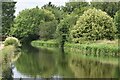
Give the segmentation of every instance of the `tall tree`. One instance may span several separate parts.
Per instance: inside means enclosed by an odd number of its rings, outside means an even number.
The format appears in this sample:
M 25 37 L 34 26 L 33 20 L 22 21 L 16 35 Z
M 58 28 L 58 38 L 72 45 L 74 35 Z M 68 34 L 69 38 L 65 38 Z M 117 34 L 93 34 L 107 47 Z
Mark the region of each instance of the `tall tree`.
M 13 25 L 13 21 L 15 17 L 14 15 L 15 11 L 15 6 L 16 2 L 15 2 L 9 1 L 11 2 L 2 2 L 2 35 L 3 35 L 7 36 L 8 35 L 10 31 L 10 27 Z
M 117 11 L 114 17 L 115 24 L 117 28 L 117 31 L 119 35 L 118 36 L 120 39 L 120 10 L 118 11 Z
M 28 9 L 26 9 L 20 12 L 20 14 L 15 18 L 14 25 L 11 29 L 11 33 L 10 31 L 11 35 L 12 35 L 22 40 L 22 41 L 27 40 L 25 39 L 32 41 L 30 40 L 37 39 L 40 35 L 40 39 L 45 38 L 46 38 L 46 33 L 48 37 L 49 36 L 50 36 L 54 33 L 55 29 L 54 31 L 55 26 L 53 26 L 52 22 L 54 22 L 56 21 L 54 21 L 55 19 L 54 13 L 53 15 L 52 12 L 49 11 L 44 9 L 39 9 L 37 6 L 36 8 Z M 45 25 L 43 24 L 48 23 Z M 57 25 L 55 23 L 53 24 Z M 53 31 L 50 31 L 51 30 Z M 46 31 L 48 32 L 45 32 Z M 48 33 L 49 32 L 51 33 Z
M 119 10 L 120 10 L 120 1 L 118 2 L 105 2 L 105 0 L 101 0 L 100 2 L 94 2 L 94 0 L 91 2 L 91 6 L 97 8 L 97 9 L 101 9 L 101 10 L 106 12 L 106 13 L 112 17 L 114 17 L 115 13 Z M 110 0 L 108 0 L 108 1 L 109 1 Z
M 66 17 L 62 20 L 60 22 L 57 27 L 56 31 L 56 35 L 58 40 L 58 42 L 61 48 L 64 48 L 64 44 L 66 41 L 70 41 L 69 36 L 70 32 L 69 34 L 69 31 L 71 28 L 72 27 L 75 25 L 78 18 L 78 16 L 74 14 L 70 14 L 72 15 L 66 15 Z
M 63 9 L 64 11 L 69 13 L 69 14 L 73 12 L 76 8 L 81 9 L 82 7 L 86 7 L 90 5 L 89 4 L 88 2 L 75 2 L 69 1 L 71 2 L 67 2 L 65 5 L 65 7 L 63 7 Z
M 59 23 L 62 18 L 63 18 L 64 14 L 63 10 L 59 9 L 61 8 L 56 6 L 50 2 L 49 3 L 43 6 L 42 5 L 42 9 L 46 9 L 52 12 L 55 16 L 55 18 L 58 22 Z

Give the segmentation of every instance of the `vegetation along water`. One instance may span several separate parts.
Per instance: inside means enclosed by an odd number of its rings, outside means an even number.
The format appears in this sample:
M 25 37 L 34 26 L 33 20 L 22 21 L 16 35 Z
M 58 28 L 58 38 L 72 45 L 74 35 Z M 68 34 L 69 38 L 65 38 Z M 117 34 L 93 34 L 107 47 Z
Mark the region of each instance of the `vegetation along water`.
M 56 78 L 64 79 L 67 78 L 75 79 L 84 78 L 119 78 L 120 74 L 119 58 L 120 54 L 120 47 L 119 43 L 120 35 L 120 1 L 116 2 L 109 2 L 111 1 L 106 2 L 105 0 L 101 0 L 101 2 L 94 2 L 94 0 L 87 2 L 86 1 L 80 2 L 74 2 L 74 0 L 69 0 L 71 1 L 66 2 L 64 6 L 58 6 L 49 2 L 41 7 L 37 6 L 33 8 L 27 8 L 19 12 L 19 14 L 15 16 L 14 14 L 16 10 L 15 6 L 17 2 L 11 1 L 9 2 L 4 2 L 0 3 L 0 7 L 2 4 L 2 11 L 0 11 L 2 15 L 2 29 L 0 26 L 0 79 L 5 80 L 12 80 L 15 78 L 19 78 L 20 80 L 23 78 L 29 78 L 33 79 L 40 78 L 38 79 L 49 78 L 53 79 Z M 23 5 L 19 3 L 19 1 L 18 4 Z

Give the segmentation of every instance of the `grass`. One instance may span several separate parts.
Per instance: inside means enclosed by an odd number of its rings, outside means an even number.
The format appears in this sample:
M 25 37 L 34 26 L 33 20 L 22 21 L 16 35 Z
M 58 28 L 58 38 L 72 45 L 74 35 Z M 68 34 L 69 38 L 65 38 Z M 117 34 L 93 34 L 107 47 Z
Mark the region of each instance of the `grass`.
M 71 48 L 81 50 L 81 54 L 86 55 L 92 55 L 100 57 L 101 56 L 117 57 L 118 57 L 120 53 L 120 48 L 118 46 L 118 40 L 111 41 L 105 40 L 100 40 L 98 41 L 90 42 L 86 44 L 85 43 L 83 44 L 67 43 L 65 45 L 66 48 Z M 42 47 L 40 46 L 44 47 L 42 46 L 47 47 L 58 47 L 59 46 L 57 42 L 54 40 L 47 41 L 43 41 L 37 40 L 38 41 L 34 41 L 31 43 L 33 46 L 37 46 Z
M 34 46 L 38 46 L 37 47 L 39 46 L 46 47 L 58 47 L 58 45 L 56 41 L 54 40 L 45 41 L 35 40 L 37 41 L 32 41 L 32 43 L 30 43 Z

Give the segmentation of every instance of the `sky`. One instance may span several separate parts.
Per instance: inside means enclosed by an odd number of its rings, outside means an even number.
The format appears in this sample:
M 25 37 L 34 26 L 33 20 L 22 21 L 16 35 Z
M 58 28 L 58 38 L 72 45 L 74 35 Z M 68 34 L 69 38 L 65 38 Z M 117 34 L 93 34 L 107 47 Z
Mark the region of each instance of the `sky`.
M 17 1 L 16 6 L 16 11 L 15 13 L 16 17 L 19 13 L 19 12 L 27 8 L 32 8 L 37 7 L 35 6 L 41 7 L 46 4 L 48 4 L 48 2 L 53 2 L 51 3 L 57 6 L 64 6 L 66 1 L 67 2 L 70 0 L 15 0 L 13 1 Z M 89 1 L 91 0 L 86 0 Z

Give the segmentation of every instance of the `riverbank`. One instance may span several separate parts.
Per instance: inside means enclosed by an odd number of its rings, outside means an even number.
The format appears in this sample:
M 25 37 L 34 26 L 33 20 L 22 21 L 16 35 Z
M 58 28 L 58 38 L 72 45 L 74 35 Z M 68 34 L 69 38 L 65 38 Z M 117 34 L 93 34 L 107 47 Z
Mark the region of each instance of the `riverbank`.
M 78 54 L 88 55 L 91 55 L 99 57 L 101 56 L 104 57 L 102 56 L 111 57 L 118 57 L 119 56 L 120 48 L 118 46 L 118 40 L 112 41 L 102 40 L 104 41 L 99 41 L 86 43 L 82 44 L 68 43 L 65 44 L 65 48 L 68 48 L 81 50 L 82 51 Z M 35 40 L 37 41 L 32 41 L 32 43 L 30 43 L 34 46 L 39 47 L 58 47 L 59 46 L 57 42 L 55 40 L 45 41 Z

